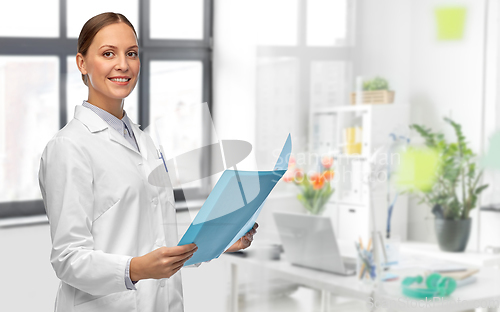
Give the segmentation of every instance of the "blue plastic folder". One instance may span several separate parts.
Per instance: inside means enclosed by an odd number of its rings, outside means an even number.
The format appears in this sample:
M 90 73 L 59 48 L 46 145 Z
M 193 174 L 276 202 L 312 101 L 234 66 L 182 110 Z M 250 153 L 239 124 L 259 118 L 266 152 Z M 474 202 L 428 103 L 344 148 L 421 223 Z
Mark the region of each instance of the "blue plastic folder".
M 252 228 L 269 194 L 287 170 L 291 149 L 291 136 L 289 135 L 283 148 L 273 171 L 253 171 L 225 170 L 178 245 L 186 245 L 194 242 L 198 247 L 192 258 L 187 261 L 184 266 L 205 262 L 217 258 Z

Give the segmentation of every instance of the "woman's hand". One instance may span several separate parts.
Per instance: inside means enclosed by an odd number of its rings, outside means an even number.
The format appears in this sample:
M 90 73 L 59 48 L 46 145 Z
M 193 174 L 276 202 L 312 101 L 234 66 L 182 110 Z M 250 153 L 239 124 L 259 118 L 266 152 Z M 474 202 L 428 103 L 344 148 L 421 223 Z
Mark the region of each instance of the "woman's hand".
M 253 240 L 253 237 L 256 233 L 256 229 L 258 228 L 258 224 L 256 222 L 251 230 L 250 230 L 242 237 L 224 252 L 234 252 L 240 250 L 245 249 L 250 246 Z
M 139 257 L 132 258 L 130 265 L 130 277 L 133 282 L 143 279 L 153 278 L 154 279 L 169 278 L 182 268 L 185 262 L 191 258 L 194 252 L 199 248 L 193 243 L 187 245 L 171 247 L 161 247 L 149 253 Z

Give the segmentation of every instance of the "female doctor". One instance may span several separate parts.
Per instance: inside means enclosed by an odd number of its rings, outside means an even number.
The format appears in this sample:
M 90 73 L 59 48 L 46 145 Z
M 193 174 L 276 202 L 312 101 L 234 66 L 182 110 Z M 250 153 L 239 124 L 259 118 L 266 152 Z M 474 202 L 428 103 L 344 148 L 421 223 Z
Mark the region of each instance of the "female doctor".
M 84 25 L 78 39 L 76 62 L 88 91 L 88 99 L 75 108 L 74 118 L 49 141 L 42 155 L 39 174 L 39 182 L 45 207 L 49 221 L 52 241 L 51 262 L 56 274 L 61 281 L 56 300 L 55 311 L 104 311 L 108 312 L 141 311 L 183 311 L 182 288 L 179 270 L 197 249 L 195 244 L 176 246 L 178 242 L 173 188 L 159 188 L 147 183 L 152 164 L 157 163 L 158 155 L 150 137 L 128 118 L 124 109 L 124 100 L 136 86 L 140 68 L 139 51 L 136 33 L 132 25 L 124 15 L 113 13 L 103 13 L 92 18 Z M 249 247 L 258 224 L 227 251 L 234 251 Z

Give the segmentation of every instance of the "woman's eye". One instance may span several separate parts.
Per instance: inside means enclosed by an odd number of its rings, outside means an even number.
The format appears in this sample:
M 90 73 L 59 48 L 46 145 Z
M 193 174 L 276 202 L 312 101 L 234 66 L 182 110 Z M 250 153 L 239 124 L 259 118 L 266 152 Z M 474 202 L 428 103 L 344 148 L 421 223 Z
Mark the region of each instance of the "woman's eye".
M 129 52 L 128 51 L 128 56 L 133 57 L 137 57 L 138 55 L 138 53 L 133 51 Z
M 108 57 L 112 56 L 113 53 L 111 52 L 106 52 L 102 54 L 104 55 L 102 56 Z

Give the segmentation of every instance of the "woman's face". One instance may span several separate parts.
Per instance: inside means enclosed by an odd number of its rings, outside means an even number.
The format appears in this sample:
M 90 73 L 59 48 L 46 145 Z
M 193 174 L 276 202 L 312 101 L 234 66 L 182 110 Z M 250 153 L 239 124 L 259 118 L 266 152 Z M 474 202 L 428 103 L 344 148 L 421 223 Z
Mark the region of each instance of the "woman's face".
M 80 53 L 77 56 L 77 63 L 81 72 L 88 75 L 89 100 L 111 102 L 114 100 L 120 100 L 128 96 L 132 91 L 136 84 L 140 69 L 140 61 L 138 55 L 138 44 L 133 30 L 125 23 L 120 22 L 103 27 L 95 36 L 84 58 Z

